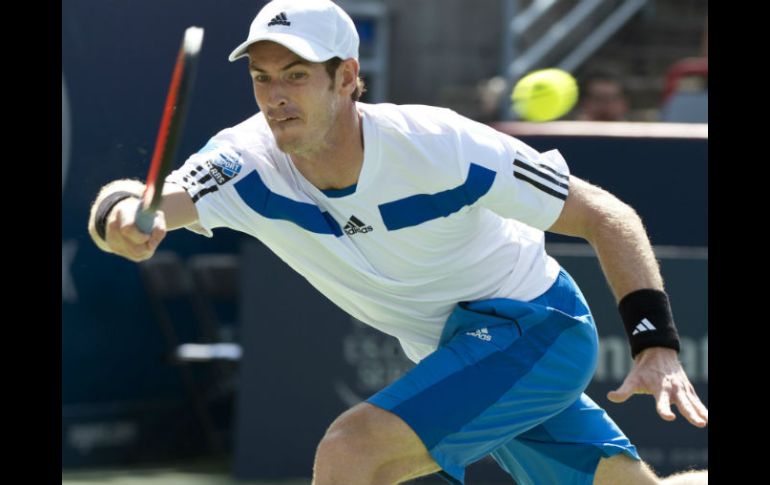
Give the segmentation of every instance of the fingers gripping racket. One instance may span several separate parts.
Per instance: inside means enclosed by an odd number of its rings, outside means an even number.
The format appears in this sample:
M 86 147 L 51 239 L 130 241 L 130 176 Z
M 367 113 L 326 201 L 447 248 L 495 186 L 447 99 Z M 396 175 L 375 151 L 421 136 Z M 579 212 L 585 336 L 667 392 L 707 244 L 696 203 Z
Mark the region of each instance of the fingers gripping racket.
M 182 44 L 177 57 L 166 101 L 151 163 L 146 182 L 146 186 L 136 214 L 136 225 L 145 234 L 151 234 L 156 212 L 161 205 L 164 181 L 170 170 L 176 154 L 194 79 L 200 50 L 202 45 L 204 30 L 198 27 L 188 27 L 185 32 Z

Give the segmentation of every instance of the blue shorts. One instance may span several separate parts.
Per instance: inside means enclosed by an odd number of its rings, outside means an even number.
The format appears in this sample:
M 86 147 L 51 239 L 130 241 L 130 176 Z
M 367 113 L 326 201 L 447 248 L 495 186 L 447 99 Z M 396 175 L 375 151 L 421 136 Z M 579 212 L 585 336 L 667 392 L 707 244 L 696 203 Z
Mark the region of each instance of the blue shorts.
M 442 469 L 440 475 L 452 484 L 463 484 L 466 466 L 490 454 L 520 485 L 550 484 L 591 485 L 599 459 L 622 452 L 634 459 L 640 459 L 636 449 L 606 413 L 583 392 L 592 378 L 597 360 L 598 338 L 592 315 L 580 290 L 566 271 L 562 269 L 556 281 L 548 291 L 531 302 L 497 299 L 458 304 L 446 322 L 439 348 L 401 378 L 366 401 L 396 414 L 413 429 Z

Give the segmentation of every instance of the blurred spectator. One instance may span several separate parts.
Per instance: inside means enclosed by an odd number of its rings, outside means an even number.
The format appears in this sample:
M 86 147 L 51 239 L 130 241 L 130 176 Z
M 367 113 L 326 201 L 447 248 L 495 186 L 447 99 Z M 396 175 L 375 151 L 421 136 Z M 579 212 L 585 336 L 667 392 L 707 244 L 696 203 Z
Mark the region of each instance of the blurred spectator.
M 475 117 L 477 121 L 484 122 L 499 121 L 501 118 L 500 112 L 504 105 L 507 110 L 510 103 L 510 91 L 506 78 L 502 76 L 496 76 L 491 78 L 482 80 L 477 84 L 476 89 L 479 105 L 479 114 Z
M 595 69 L 588 72 L 580 78 L 579 87 L 579 99 L 575 114 L 575 119 L 581 121 L 626 121 L 629 108 L 626 93 L 621 77 L 613 71 L 605 69 Z
M 679 60 L 670 66 L 666 73 L 662 99 L 661 120 L 669 122 L 692 123 L 708 123 L 708 57 L 707 53 L 708 45 L 708 21 L 706 16 L 701 41 L 701 57 L 690 57 Z

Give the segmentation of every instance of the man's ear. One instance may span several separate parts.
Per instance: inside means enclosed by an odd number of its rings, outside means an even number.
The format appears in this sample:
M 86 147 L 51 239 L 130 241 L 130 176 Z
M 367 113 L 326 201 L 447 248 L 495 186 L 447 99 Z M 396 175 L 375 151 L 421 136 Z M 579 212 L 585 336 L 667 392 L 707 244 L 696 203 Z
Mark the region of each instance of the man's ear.
M 338 69 L 337 75 L 340 86 L 346 96 L 350 96 L 356 89 L 360 66 L 357 60 L 353 59 L 348 59 L 343 61 Z

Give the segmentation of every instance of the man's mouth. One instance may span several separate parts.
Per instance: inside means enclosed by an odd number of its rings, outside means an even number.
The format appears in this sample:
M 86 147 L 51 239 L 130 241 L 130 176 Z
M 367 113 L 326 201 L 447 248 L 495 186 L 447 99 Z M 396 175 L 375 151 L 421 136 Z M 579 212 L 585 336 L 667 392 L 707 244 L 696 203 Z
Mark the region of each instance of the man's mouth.
M 283 123 L 299 119 L 298 117 L 292 116 L 282 116 L 278 117 L 270 117 L 270 120 L 274 123 Z

